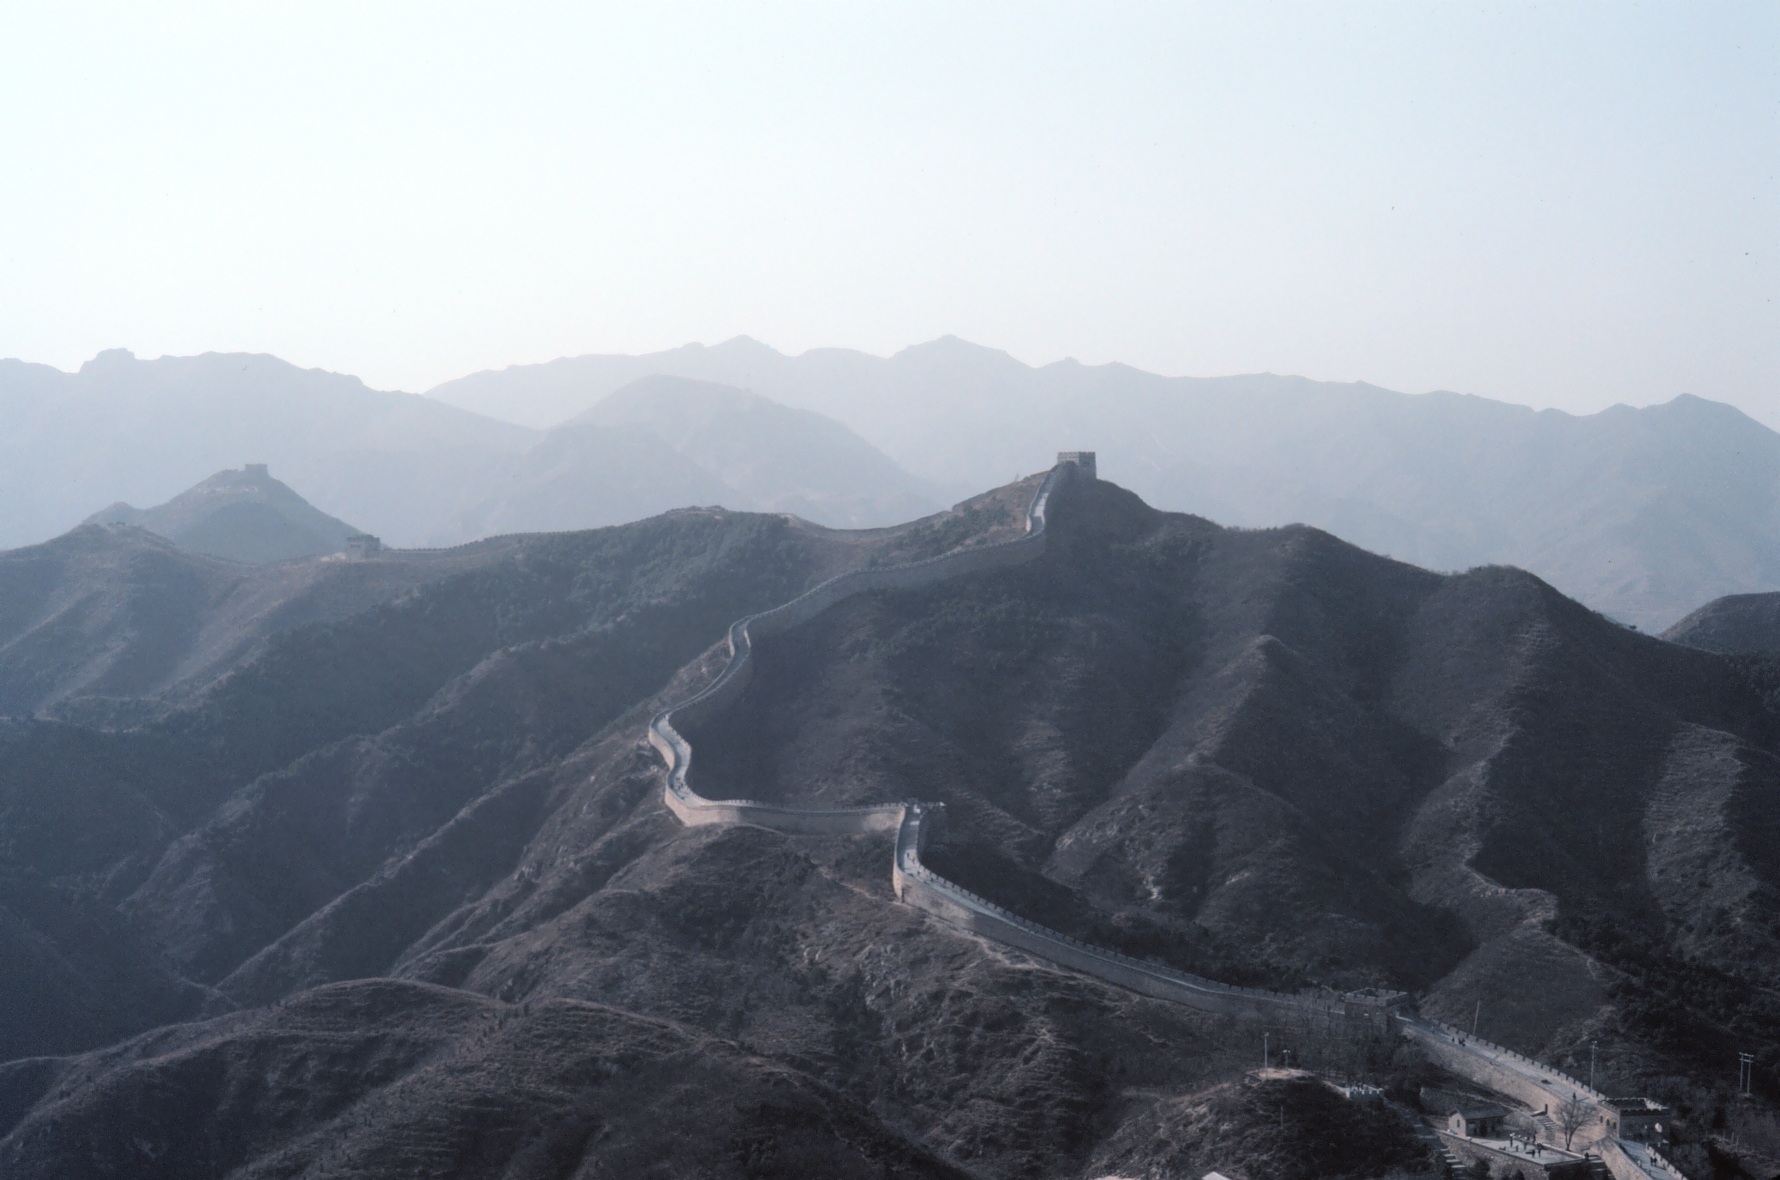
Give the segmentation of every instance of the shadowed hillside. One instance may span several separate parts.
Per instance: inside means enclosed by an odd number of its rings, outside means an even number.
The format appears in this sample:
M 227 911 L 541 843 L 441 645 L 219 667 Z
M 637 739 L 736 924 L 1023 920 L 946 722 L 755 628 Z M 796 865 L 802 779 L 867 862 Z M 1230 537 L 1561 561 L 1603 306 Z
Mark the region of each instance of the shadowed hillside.
M 1118 989 L 943 926 L 893 899 L 888 840 L 680 826 L 662 804 L 660 760 L 642 738 L 648 717 L 706 682 L 723 662 L 726 625 L 849 567 L 930 555 L 1016 529 L 1037 481 L 1023 481 L 896 530 L 835 533 L 776 516 L 694 510 L 613 529 L 491 542 L 359 609 L 279 630 L 200 692 L 148 696 L 153 720 L 108 731 L 37 717 L 0 726 L 0 983 L 15 1000 L 0 1021 L 0 1172 L 47 1177 L 98 1161 L 114 1174 L 301 1175 L 554 1176 L 632 1170 L 645 1157 L 680 1175 L 1096 1176 L 1219 1166 L 1299 1176 L 1343 1101 L 1311 1081 L 1237 1082 L 1257 1062 L 1259 1029 Z M 1639 636 L 1508 568 L 1441 576 L 1367 554 L 1310 528 L 1244 532 L 1153 510 L 1113 484 L 1080 482 L 1055 503 L 1049 549 L 1033 564 L 854 599 L 759 647 L 756 679 L 734 709 L 697 732 L 696 783 L 705 794 L 805 801 L 944 800 L 951 818 L 932 864 L 1013 910 L 1138 954 L 1255 983 L 1391 983 L 1424 991 L 1424 1011 L 1479 1020 L 1481 1033 L 1570 1067 L 1595 1039 L 1617 1088 L 1705 1078 L 1728 1044 L 1756 1044 L 1767 1071 L 1780 1049 L 1773 1005 L 1779 719 L 1733 660 Z M 1264 1030 L 1308 1065 L 1388 1079 L 1396 1046 L 1282 1024 Z M 1387 1119 L 1344 1143 L 1344 1174 L 1377 1175 L 1414 1159 Z M 1709 1126 L 1714 1098 L 1701 1080 L 1682 1113 Z M 399 569 L 416 557 L 334 564 Z
M 1363 553 L 1313 529 L 1239 532 L 1156 512 L 1104 482 L 1065 497 L 1045 561 L 935 594 L 885 594 L 848 602 L 766 649 L 744 702 L 698 735 L 702 793 L 842 805 L 914 794 L 948 804 L 951 834 L 934 867 L 995 900 L 1092 939 L 1177 956 L 1182 967 L 1264 979 L 1429 989 L 1429 1010 L 1456 1014 L 1518 971 L 1545 979 L 1540 1001 L 1522 1010 L 1505 997 L 1492 1035 L 1535 1045 L 1588 1028 L 1606 999 L 1597 967 L 1547 933 L 1559 913 L 1599 913 L 1655 935 L 1681 929 L 1689 951 L 1753 979 L 1780 965 L 1771 919 L 1776 884 L 1765 835 L 1780 824 L 1770 722 L 1732 665 L 1623 630 L 1525 574 L 1497 567 L 1445 578 Z M 1683 865 L 1710 848 L 1735 891 L 1696 889 Z
M 200 690 L 242 662 L 260 655 L 274 635 L 295 627 L 341 619 L 478 564 L 490 551 L 471 549 L 392 560 L 295 562 L 256 568 L 181 550 L 165 539 L 138 527 L 89 525 L 42 545 L 0 552 L 0 715 L 44 713 L 96 722 L 142 718 Z
M 1780 594 L 1749 594 L 1729 596 L 1712 601 L 1679 621 L 1662 636 L 1669 641 L 1705 650 L 1726 653 L 1741 652 L 1780 656 Z

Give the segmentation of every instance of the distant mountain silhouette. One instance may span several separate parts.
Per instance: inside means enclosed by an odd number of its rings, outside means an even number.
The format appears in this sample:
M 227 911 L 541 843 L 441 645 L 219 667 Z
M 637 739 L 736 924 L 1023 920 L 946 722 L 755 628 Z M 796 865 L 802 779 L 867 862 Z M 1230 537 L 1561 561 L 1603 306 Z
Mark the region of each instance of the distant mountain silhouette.
M 131 524 L 172 540 L 180 549 L 255 564 L 341 552 L 348 537 L 362 531 L 313 507 L 288 486 L 270 475 L 266 464 L 248 464 L 244 469 L 219 472 L 156 508 L 138 509 L 120 502 L 91 516 L 85 524 Z
M 409 394 L 371 390 L 356 378 L 296 367 L 270 356 L 229 353 L 140 361 L 121 349 L 100 354 L 74 374 L 16 361 L 0 361 L 0 548 L 33 543 L 67 531 L 105 503 L 159 504 L 217 471 L 251 459 L 267 463 L 322 511 L 379 533 L 373 498 L 338 494 L 343 488 L 377 491 L 392 460 L 445 453 L 496 456 L 532 446 L 536 433 Z
M 835 348 L 788 357 L 749 339 L 637 357 L 582 357 L 470 376 L 421 396 L 370 390 L 354 378 L 294 367 L 271 357 L 216 354 L 142 362 L 121 351 L 101 354 L 75 375 L 14 361 L 0 362 L 0 547 L 45 540 L 110 502 L 157 503 L 245 456 L 265 460 L 320 510 L 405 546 L 455 544 L 494 532 L 602 526 L 693 503 L 797 513 L 831 526 L 886 525 L 1048 461 L 1059 438 L 1099 450 L 1104 466 L 1152 502 L 1246 528 L 1309 522 L 1368 548 L 1437 570 L 1517 564 L 1610 616 L 1655 631 L 1715 597 L 1780 589 L 1780 436 L 1730 407 L 1684 395 L 1664 405 L 1575 416 L 1449 393 L 1403 395 L 1372 386 L 1263 375 L 1207 379 L 1165 378 L 1120 365 L 1029 367 L 1002 353 L 948 337 L 883 358 Z M 655 380 L 663 376 L 727 386 L 727 392 Z M 547 439 L 535 426 L 569 427 L 586 432 Z
M 1451 393 L 1405 395 L 1362 383 L 1334 383 L 1262 374 L 1216 378 L 1166 378 L 1117 364 L 1090 366 L 1067 360 L 1034 369 L 1003 353 L 948 336 L 881 359 L 850 350 L 818 349 L 791 358 L 748 338 L 639 356 L 589 356 L 472 375 L 437 387 L 428 396 L 478 412 L 539 425 L 565 419 L 639 376 L 656 372 L 730 384 L 841 420 L 908 470 L 957 492 L 1042 465 L 1061 439 L 1097 449 L 1107 470 L 1161 508 L 1200 513 L 1228 525 L 1258 527 L 1300 522 L 1321 526 L 1365 547 L 1438 570 L 1507 563 L 1530 570 L 1598 609 L 1647 629 L 1660 629 L 1714 596 L 1780 587 L 1780 436 L 1728 406 L 1684 395 L 1664 405 L 1575 416 Z
M 103 354 L 74 374 L 14 361 L 0 362 L 0 548 L 42 541 L 88 518 L 96 505 L 118 501 L 102 518 L 133 521 L 179 538 L 184 547 L 253 561 L 320 549 L 302 533 L 320 526 L 315 519 L 297 529 L 243 500 L 205 525 L 216 535 L 204 541 L 191 524 L 155 526 L 126 506 L 167 500 L 199 479 L 246 456 L 264 459 L 325 517 L 356 525 L 398 546 L 450 546 L 495 533 L 609 526 L 692 504 L 792 512 L 836 528 L 887 525 L 937 509 L 944 499 L 837 422 L 736 389 L 645 382 L 577 423 L 544 433 L 411 395 L 370 390 L 355 378 L 296 368 L 272 357 L 223 354 L 141 361 L 120 350 Z M 210 504 L 220 492 L 211 488 L 195 501 Z M 189 505 L 167 506 L 182 522 Z
M 831 527 L 885 527 L 937 509 L 941 496 L 836 421 L 809 411 L 793 410 L 745 390 L 679 378 L 653 377 L 630 383 L 587 411 L 546 433 L 531 451 L 505 458 L 500 483 L 453 522 L 461 537 L 581 528 L 629 522 L 673 508 L 697 505 L 792 513 Z
M 467 509 L 456 524 L 463 536 L 564 530 L 621 524 L 678 507 L 743 503 L 733 489 L 649 430 L 634 428 L 605 429 L 591 425 L 565 425 L 549 432 L 526 454 L 510 457 L 498 485 L 488 489 L 482 502 Z
M 909 520 L 940 507 L 940 496 L 841 423 L 812 411 L 791 409 L 758 394 L 714 383 L 655 375 L 628 384 L 567 425 L 647 429 L 741 495 L 738 502 L 756 510 L 790 512 L 818 522 L 845 527 L 881 526 Z

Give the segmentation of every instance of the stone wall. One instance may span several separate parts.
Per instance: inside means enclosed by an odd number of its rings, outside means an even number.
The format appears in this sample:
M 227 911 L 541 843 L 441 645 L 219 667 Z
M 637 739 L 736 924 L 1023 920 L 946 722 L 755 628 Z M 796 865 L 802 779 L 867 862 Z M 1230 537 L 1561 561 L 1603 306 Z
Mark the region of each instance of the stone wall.
M 1608 1139 L 1595 1145 L 1594 1149 L 1601 1158 L 1613 1180 L 1653 1180 L 1653 1176 L 1671 1178 L 1675 1180 L 1686 1180 L 1679 1172 L 1648 1171 L 1632 1158 L 1618 1140 Z
M 1025 534 L 1013 540 L 961 549 L 934 558 L 849 571 L 827 580 L 783 605 L 740 619 L 728 629 L 729 660 L 715 679 L 702 691 L 658 714 L 649 724 L 648 739 L 663 757 L 668 772 L 663 801 L 688 826 L 743 823 L 794 834 L 859 834 L 896 829 L 903 819 L 903 803 L 839 809 L 812 809 L 770 804 L 752 800 L 710 800 L 698 795 L 688 781 L 693 750 L 678 728 L 707 721 L 737 700 L 752 678 L 753 643 L 805 623 L 840 602 L 860 594 L 889 589 L 916 589 L 974 572 L 1025 563 L 1044 553 L 1046 516 L 1053 494 L 1077 469 L 1073 463 L 1059 463 L 1045 478 L 1028 509 Z
M 1147 995 L 1211 1012 L 1264 1018 L 1308 1011 L 1347 1017 L 1351 1008 L 1339 994 L 1329 992 L 1287 993 L 1222 984 L 1090 944 L 1024 918 L 932 872 L 921 863 L 920 854 L 930 839 L 931 825 L 943 814 L 936 805 L 911 804 L 898 835 L 892 879 L 899 899 L 952 924 L 1067 967 Z
M 801 625 L 849 597 L 878 590 L 918 588 L 974 572 L 1032 561 L 1045 552 L 1047 511 L 1054 495 L 1072 477 L 1092 478 L 1092 467 L 1080 466 L 1073 453 L 1064 453 L 1042 484 L 1028 509 L 1025 534 L 1015 540 L 966 548 L 926 560 L 851 571 L 831 578 L 783 605 L 736 621 L 728 631 L 729 660 L 707 688 L 653 717 L 646 736 L 667 764 L 663 801 L 685 825 L 746 824 L 792 834 L 841 835 L 894 831 L 893 882 L 897 898 L 950 924 L 1130 990 L 1210 1012 L 1264 1018 L 1307 1012 L 1367 1019 L 1385 1030 L 1393 1028 L 1420 1044 L 1436 1065 L 1539 1110 L 1575 1094 L 1595 1104 L 1600 1117 L 1604 1096 L 1563 1073 L 1441 1023 L 1406 1014 L 1400 993 L 1318 991 L 1285 993 L 1219 983 L 1092 945 L 1026 919 L 926 869 L 920 856 L 943 818 L 943 805 L 903 802 L 834 809 L 805 808 L 744 799 L 712 800 L 700 796 L 688 782 L 693 749 L 678 728 L 706 721 L 736 701 L 751 680 L 753 643 Z M 1609 1167 L 1620 1180 L 1649 1180 L 1650 1176 L 1610 1139 L 1602 1141 Z
M 1490 1167 L 1492 1176 L 1519 1174 L 1522 1178 L 1547 1177 L 1551 1180 L 1587 1180 L 1593 1167 L 1587 1159 L 1549 1160 L 1529 1156 L 1516 1152 L 1499 1150 L 1493 1147 L 1444 1130 L 1436 1130 L 1438 1141 L 1447 1152 L 1466 1163 L 1481 1160 Z M 1648 1180 L 1640 1174 L 1639 1180 Z
M 1009 541 L 960 549 L 931 559 L 850 571 L 831 578 L 783 605 L 739 620 L 728 629 L 729 660 L 704 690 L 660 713 L 651 721 L 647 737 L 668 766 L 663 801 L 685 825 L 746 824 L 794 834 L 845 835 L 895 830 L 893 883 L 898 899 L 959 927 L 1141 993 L 1212 1012 L 1262 1017 L 1305 1011 L 1388 1022 L 1392 1003 L 1367 995 L 1328 992 L 1284 993 L 1217 983 L 1086 943 L 1029 921 L 931 872 L 919 858 L 944 810 L 938 805 L 902 802 L 842 809 L 803 808 L 743 799 L 711 800 L 699 795 L 688 781 L 694 751 L 680 730 L 708 720 L 738 700 L 752 677 L 753 643 L 801 625 L 849 597 L 878 590 L 919 588 L 974 572 L 1025 563 L 1044 553 L 1048 510 L 1053 496 L 1070 478 L 1093 478 L 1080 453 L 1064 453 L 1041 485 L 1028 509 L 1025 535 Z
M 1549 1104 L 1555 1096 L 1566 1098 L 1573 1094 L 1592 1103 L 1603 1126 L 1608 1126 L 1605 1095 L 1563 1072 L 1509 1048 L 1470 1034 L 1459 1028 L 1431 1018 L 1418 1016 L 1405 1031 L 1432 1054 L 1435 1049 L 1455 1051 L 1467 1060 L 1492 1064 L 1491 1057 L 1525 1066 L 1547 1081 L 1545 1086 L 1506 1065 L 1496 1067 L 1531 1086 L 1541 1097 L 1527 1104 L 1537 1107 Z M 1499 1086 L 1492 1087 L 1526 1102 L 1525 1098 Z M 1452 1045 L 1452 1039 L 1463 1040 L 1463 1045 Z

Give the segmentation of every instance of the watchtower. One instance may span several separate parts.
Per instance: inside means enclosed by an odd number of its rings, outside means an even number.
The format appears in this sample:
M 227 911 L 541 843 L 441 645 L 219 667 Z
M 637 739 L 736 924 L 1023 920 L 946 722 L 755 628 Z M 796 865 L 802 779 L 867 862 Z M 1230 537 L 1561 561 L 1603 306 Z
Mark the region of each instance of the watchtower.
M 1078 469 L 1078 474 L 1085 479 L 1092 480 L 1097 479 L 1096 452 L 1090 451 L 1058 451 L 1057 464 L 1074 464 Z
M 269 478 L 268 464 L 263 463 L 246 463 L 243 469 L 243 474 L 250 478 L 258 478 L 262 479 Z
M 361 533 L 349 535 L 346 539 L 347 553 L 355 559 L 363 559 L 375 556 L 381 552 L 382 547 L 380 539 L 373 535 Z

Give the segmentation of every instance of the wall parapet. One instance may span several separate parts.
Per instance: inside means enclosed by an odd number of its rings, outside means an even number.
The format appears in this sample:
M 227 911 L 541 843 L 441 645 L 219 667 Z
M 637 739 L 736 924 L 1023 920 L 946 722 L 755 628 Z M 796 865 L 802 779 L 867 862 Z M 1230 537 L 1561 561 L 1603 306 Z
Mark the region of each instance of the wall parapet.
M 1514 1060 L 1534 1068 L 1554 1079 L 1578 1096 L 1586 1099 L 1604 1110 L 1607 1099 L 1606 1095 L 1563 1072 L 1505 1046 L 1490 1041 L 1432 1017 L 1420 1016 L 1418 1022 L 1460 1041 L 1462 1047 L 1474 1043 L 1492 1054 Z

